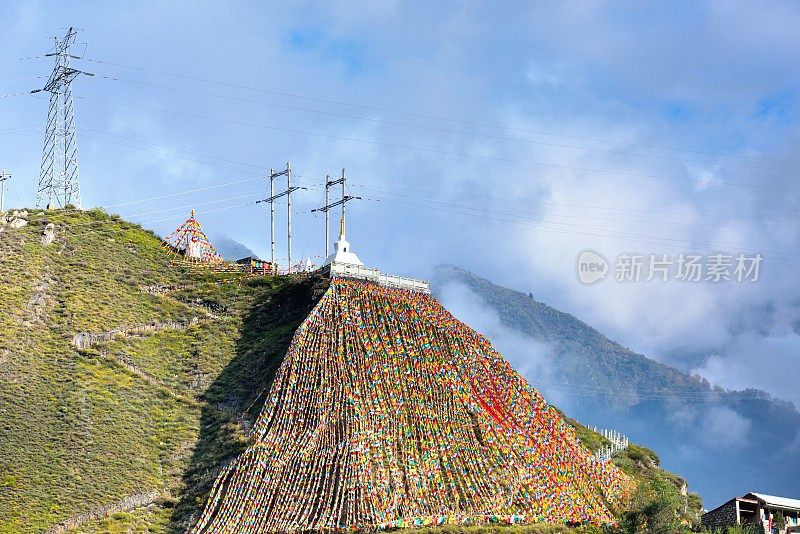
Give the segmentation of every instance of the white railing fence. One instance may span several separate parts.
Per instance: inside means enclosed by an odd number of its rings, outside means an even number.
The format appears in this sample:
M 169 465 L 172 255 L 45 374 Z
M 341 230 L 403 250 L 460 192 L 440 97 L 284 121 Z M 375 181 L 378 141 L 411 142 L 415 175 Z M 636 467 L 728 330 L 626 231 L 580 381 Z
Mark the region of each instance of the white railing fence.
M 615 453 L 628 447 L 629 443 L 628 437 L 614 430 L 606 429 L 599 429 L 595 427 L 591 427 L 591 429 L 605 438 L 609 443 L 595 452 L 595 458 L 599 461 L 608 461 Z
M 336 262 L 328 265 L 323 268 L 323 272 L 327 272 L 332 277 L 341 277 L 359 279 L 371 281 L 385 286 L 409 290 L 426 293 L 430 292 L 428 281 L 413 278 L 381 273 L 378 269 L 370 268 L 358 265 L 341 263 Z

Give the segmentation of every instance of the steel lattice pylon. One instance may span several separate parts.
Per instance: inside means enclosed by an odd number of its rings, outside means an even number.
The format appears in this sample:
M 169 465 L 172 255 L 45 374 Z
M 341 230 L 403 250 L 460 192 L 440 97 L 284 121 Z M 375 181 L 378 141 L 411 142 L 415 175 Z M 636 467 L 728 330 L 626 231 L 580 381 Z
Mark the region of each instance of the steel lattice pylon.
M 54 69 L 44 88 L 32 92 L 46 91 L 50 93 L 49 105 L 39 183 L 37 194 L 37 207 L 45 201 L 47 206 L 56 206 L 63 207 L 69 204 L 81 206 L 77 152 L 76 130 L 71 83 L 79 74 L 93 75 L 70 67 L 70 60 L 80 58 L 70 54 L 70 48 L 77 36 L 77 31 L 71 27 L 63 39 L 56 39 L 55 48 L 47 56 L 56 58 Z

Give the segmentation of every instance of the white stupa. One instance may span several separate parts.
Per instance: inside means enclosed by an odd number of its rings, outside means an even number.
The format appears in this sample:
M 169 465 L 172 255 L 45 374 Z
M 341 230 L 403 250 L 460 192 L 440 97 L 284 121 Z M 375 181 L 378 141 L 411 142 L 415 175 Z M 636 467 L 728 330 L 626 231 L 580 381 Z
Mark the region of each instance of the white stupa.
M 346 240 L 345 221 L 344 215 L 340 220 L 340 231 L 339 240 L 334 243 L 334 252 L 325 260 L 324 265 L 326 266 L 332 263 L 341 263 L 362 266 L 364 265 L 355 253 L 350 251 L 350 243 Z

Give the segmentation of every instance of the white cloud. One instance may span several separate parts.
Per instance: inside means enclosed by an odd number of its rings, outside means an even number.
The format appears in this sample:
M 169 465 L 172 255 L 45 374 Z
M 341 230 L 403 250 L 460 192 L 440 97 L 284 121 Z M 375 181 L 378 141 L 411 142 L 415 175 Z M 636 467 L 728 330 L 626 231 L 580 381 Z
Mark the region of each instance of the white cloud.
M 681 454 L 692 458 L 706 453 L 694 448 L 695 443 L 707 450 L 724 451 L 728 452 L 744 447 L 748 442 L 748 435 L 752 426 L 752 421 L 726 406 L 701 404 L 676 407 L 669 415 L 668 421 L 677 428 L 694 438 L 693 443 L 687 443 Z
M 456 6 L 433 3 L 302 3 L 298 10 L 332 14 L 334 19 L 234 3 L 200 9 L 185 2 L 151 2 L 137 9 L 198 22 L 163 22 L 140 29 L 125 28 L 126 19 L 147 17 L 111 8 L 104 14 L 82 11 L 89 56 L 177 76 L 92 63 L 98 74 L 224 95 L 220 98 L 102 79 L 82 80 L 75 95 L 180 111 L 178 115 L 82 100 L 78 102 L 79 144 L 87 146 L 79 128 L 86 126 L 263 166 L 265 172 L 291 158 L 303 180 L 318 180 L 347 166 L 353 193 L 373 199 L 351 204 L 353 246 L 368 262 L 386 270 L 421 275 L 437 262 L 453 262 L 568 311 L 633 349 L 664 360 L 678 350 L 718 355 L 698 369 L 720 385 L 760 386 L 779 393 L 783 381 L 777 372 L 799 345 L 794 335 L 778 333 L 738 335 L 737 324 L 771 301 L 782 310 L 799 297 L 795 275 L 800 231 L 800 203 L 794 170 L 798 154 L 796 78 L 799 11 L 787 0 L 754 11 L 741 2 L 682 2 L 668 6 L 598 2 L 560 5 L 520 2 L 500 11 L 490 2 Z M 765 254 L 762 280 L 754 286 L 662 283 L 580 285 L 574 273 L 576 254 L 588 247 L 612 259 L 621 252 L 676 253 L 704 249 Z M 230 171 L 98 142 L 97 150 L 80 149 L 84 197 L 105 205 L 240 178 Z M 74 9 L 26 3 L 11 12 L 9 76 L 49 74 L 50 64 L 16 61 L 18 56 L 39 54 Z M 3 136 L 2 142 L 15 167 L 14 193 L 34 199 L 42 136 Z M 322 221 L 307 212 L 322 199 L 319 189 L 296 195 L 296 248 L 322 253 Z M 243 231 L 238 210 L 205 224 L 208 231 L 231 234 L 263 255 L 268 249 L 263 211 Z M 0 99 L 0 118 L 11 127 L 46 118 L 44 101 Z M 745 354 L 768 354 L 774 373 L 745 373 Z M 292 35 L 310 36 L 318 44 L 306 51 L 286 45 Z M 224 196 L 216 190 L 186 196 L 182 203 L 205 202 Z M 288 130 L 362 139 L 374 144 L 293 133 Z M 242 101 L 243 99 L 333 113 L 329 115 Z M 254 183 L 226 189 L 225 197 L 250 192 Z M 357 120 L 353 116 L 424 126 L 428 129 Z M 766 160 L 725 157 L 718 154 L 762 155 Z M 420 28 L 420 32 L 391 29 L 380 24 Z M 138 204 L 132 214 L 164 206 Z M 189 115 L 210 115 L 234 122 L 210 121 Z M 382 189 L 358 189 L 357 184 L 382 184 Z M 183 76 L 222 81 L 222 85 L 187 79 Z M 252 128 L 236 121 L 277 128 Z M 264 34 L 265 22 L 278 33 Z M 348 19 L 376 21 L 368 26 Z
M 741 447 L 747 443 L 748 439 L 748 434 L 752 425 L 751 421 L 729 408 L 716 406 L 711 408 L 707 414 L 703 417 L 703 423 L 701 427 L 702 437 L 708 445 L 719 447 L 720 444 L 727 448 L 734 448 Z

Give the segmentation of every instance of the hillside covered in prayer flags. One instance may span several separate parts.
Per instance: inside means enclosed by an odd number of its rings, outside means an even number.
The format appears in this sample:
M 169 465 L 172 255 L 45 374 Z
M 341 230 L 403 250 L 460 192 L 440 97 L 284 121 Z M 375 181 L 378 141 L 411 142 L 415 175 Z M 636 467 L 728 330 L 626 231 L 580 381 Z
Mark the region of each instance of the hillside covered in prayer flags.
M 257 533 L 261 532 L 389 528 L 451 524 L 512 524 L 547 523 L 615 525 L 615 511 L 621 509 L 633 482 L 609 462 L 599 462 L 578 440 L 572 427 L 496 352 L 485 338 L 457 320 L 430 296 L 356 281 L 335 280 L 305 321 L 298 328 L 253 429 L 251 446 L 220 472 L 194 533 Z
M 261 276 L 196 269 L 176 259 L 155 234 L 103 211 L 39 210 L 28 213 L 26 226 L 0 232 L 0 293 L 5 311 L 0 318 L 0 533 L 38 534 L 65 528 L 76 534 L 138 533 L 175 534 L 188 532 L 202 519 L 204 528 L 224 529 L 213 513 L 233 509 L 232 486 L 217 482 L 219 473 L 233 465 L 240 469 L 251 450 L 276 445 L 277 428 L 292 421 L 296 442 L 316 451 L 336 451 L 338 440 L 355 439 L 347 465 L 357 473 L 372 472 L 370 500 L 384 506 L 388 492 L 397 497 L 387 509 L 403 517 L 403 527 L 416 521 L 528 522 L 540 519 L 535 508 L 506 511 L 536 492 L 548 491 L 552 503 L 559 493 L 548 488 L 548 473 L 570 490 L 572 502 L 591 501 L 599 515 L 614 511 L 615 534 L 642 532 L 642 525 L 671 524 L 664 532 L 681 532 L 699 517 L 699 498 L 683 495 L 684 480 L 659 468 L 657 454 L 633 444 L 611 460 L 637 483 L 632 498 L 617 510 L 602 478 L 595 494 L 552 467 L 563 452 L 565 471 L 593 465 L 570 458 L 569 447 L 525 449 L 541 435 L 544 443 L 575 443 L 554 407 L 547 407 L 477 334 L 465 328 L 429 297 L 339 281 L 329 293 L 330 280 L 320 275 Z M 335 475 L 309 490 L 283 483 L 291 491 L 340 496 L 337 510 L 357 501 Z M 594 452 L 604 446 L 603 438 L 566 416 L 562 419 L 579 435 L 581 444 Z M 509 533 L 565 531 L 566 526 L 537 524 L 509 529 Z M 331 350 L 306 344 L 322 335 L 321 315 L 341 317 L 324 327 Z M 312 441 L 299 434 L 326 416 L 321 407 L 330 407 L 331 414 Z M 290 388 L 314 388 L 314 404 L 304 406 L 299 395 L 286 396 Z M 489 488 L 508 495 L 521 487 L 518 501 L 488 500 Z M 290 370 L 302 368 L 324 374 L 316 384 Z M 355 373 L 373 378 L 348 392 L 340 386 L 356 383 Z M 325 350 L 317 371 L 310 367 L 312 353 Z M 541 458 L 551 462 L 537 472 L 533 467 Z M 295 411 L 282 415 L 274 400 Z M 54 229 L 52 242 L 41 239 L 49 227 Z M 583 534 L 598 531 L 589 526 L 571 531 Z M 523 475 L 535 479 L 522 489 Z M 434 503 L 423 516 L 421 503 Z M 386 512 L 385 525 L 398 520 Z M 522 428 L 539 432 L 522 436 Z M 264 484 L 254 476 L 247 483 Z

